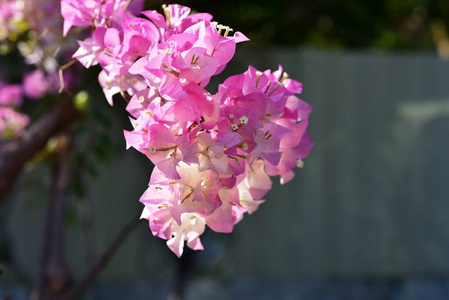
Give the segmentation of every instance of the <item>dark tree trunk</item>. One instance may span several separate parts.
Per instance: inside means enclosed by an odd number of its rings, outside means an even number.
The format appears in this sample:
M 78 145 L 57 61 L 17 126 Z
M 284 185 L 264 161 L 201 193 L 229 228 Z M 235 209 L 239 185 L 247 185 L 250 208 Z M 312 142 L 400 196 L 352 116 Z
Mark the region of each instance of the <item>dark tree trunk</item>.
M 48 300 L 55 299 L 60 299 L 68 287 L 69 281 L 69 273 L 67 265 L 64 258 L 64 220 L 66 208 L 66 203 L 69 190 L 71 173 L 70 159 L 72 144 L 72 135 L 67 131 L 57 137 L 58 145 L 58 152 L 53 155 L 51 163 L 52 179 L 50 199 L 48 203 L 46 220 L 42 243 L 43 241 L 39 270 L 35 287 L 32 294 L 31 299 L 35 300 L 42 299 Z

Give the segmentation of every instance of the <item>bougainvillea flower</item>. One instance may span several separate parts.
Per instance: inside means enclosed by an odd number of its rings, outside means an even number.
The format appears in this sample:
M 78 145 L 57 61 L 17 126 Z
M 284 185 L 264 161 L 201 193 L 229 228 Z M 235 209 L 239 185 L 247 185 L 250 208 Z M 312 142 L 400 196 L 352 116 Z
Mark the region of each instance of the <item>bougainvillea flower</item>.
M 221 72 L 234 55 L 237 43 L 248 41 L 246 36 L 212 20 L 212 16 L 206 13 L 190 14 L 190 8 L 174 4 L 163 7 L 163 14 L 153 11 L 141 12 L 146 18 L 136 17 L 138 13 L 125 11 L 122 1 L 97 1 L 87 4 L 74 0 L 63 0 L 64 33 L 72 26 L 94 26 L 93 35 L 82 41 L 75 56 L 86 68 L 98 63 L 102 69 L 98 78 L 108 101 L 112 105 L 112 96 L 119 93 L 129 100 L 127 110 L 131 115 L 132 129 L 124 131 L 127 148 L 132 147 L 146 155 L 155 166 L 147 189 L 139 199 L 145 207 L 141 217 L 147 219 L 153 235 L 167 240 L 167 245 L 177 256 L 181 256 L 185 245 L 195 250 L 204 249 L 199 238 L 207 226 L 217 232 L 229 233 L 245 214 L 255 212 L 272 186 L 271 176 L 280 176 L 281 184 L 293 179 L 293 168 L 301 165 L 314 144 L 307 133 L 308 119 L 312 108 L 294 95 L 302 92 L 302 84 L 290 78 L 282 69 L 261 71 L 251 66 L 242 74 L 229 77 L 219 87 L 217 93 L 213 95 L 205 89 L 212 76 Z

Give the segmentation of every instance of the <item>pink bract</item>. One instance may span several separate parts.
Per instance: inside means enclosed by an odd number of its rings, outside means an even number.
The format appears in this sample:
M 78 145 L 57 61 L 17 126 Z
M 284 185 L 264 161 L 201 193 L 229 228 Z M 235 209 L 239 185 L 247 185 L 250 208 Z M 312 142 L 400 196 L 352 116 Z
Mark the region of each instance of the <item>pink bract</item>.
M 21 86 L 17 84 L 12 84 L 14 85 L 3 85 L 0 89 L 0 105 L 5 106 L 15 107 L 19 107 L 22 103 L 23 101 L 22 88 Z
M 45 76 L 44 72 L 41 70 L 37 70 L 27 74 L 25 74 L 23 81 L 23 89 L 24 93 L 28 98 L 33 99 L 40 99 L 46 94 L 49 89 L 48 81 Z

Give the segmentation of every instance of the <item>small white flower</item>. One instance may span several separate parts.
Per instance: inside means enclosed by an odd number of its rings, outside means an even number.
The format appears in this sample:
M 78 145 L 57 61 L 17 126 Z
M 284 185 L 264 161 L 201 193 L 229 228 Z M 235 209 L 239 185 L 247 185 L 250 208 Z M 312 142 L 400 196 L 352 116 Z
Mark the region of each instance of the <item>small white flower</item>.
M 247 118 L 249 117 L 243 116 L 239 119 L 242 124 L 247 124 L 249 119 Z

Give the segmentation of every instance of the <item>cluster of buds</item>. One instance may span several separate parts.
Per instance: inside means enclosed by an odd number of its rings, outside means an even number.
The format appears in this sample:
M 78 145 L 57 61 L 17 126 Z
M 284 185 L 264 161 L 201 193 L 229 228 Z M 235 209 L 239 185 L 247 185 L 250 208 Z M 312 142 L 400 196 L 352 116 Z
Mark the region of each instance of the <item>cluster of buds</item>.
M 212 76 L 221 72 L 234 55 L 237 43 L 249 40 L 241 33 L 236 31 L 231 37 L 232 29 L 212 21 L 212 15 L 205 13 L 190 14 L 190 8 L 179 5 L 163 6 L 163 14 L 153 11 L 139 11 L 139 4 L 127 1 L 104 0 L 100 1 L 62 0 L 62 14 L 65 19 L 64 31 L 67 35 L 72 26 L 93 26 L 92 35 L 79 42 L 80 47 L 74 55 L 86 68 L 98 63 L 102 68 L 99 79 L 108 101 L 112 104 L 112 95 L 119 93 L 129 100 L 127 110 L 131 115 L 132 131 L 125 131 L 126 144 L 145 154 L 155 165 L 148 188 L 139 200 L 145 205 L 142 218 L 148 219 L 152 234 L 166 240 L 168 246 L 177 256 L 181 256 L 185 243 L 192 249 L 204 249 L 199 239 L 206 226 L 217 232 L 231 232 L 235 224 L 241 220 L 245 212 L 255 212 L 272 185 L 271 176 L 280 176 L 282 184 L 294 177 L 293 169 L 309 154 L 313 144 L 306 131 L 311 107 L 294 95 L 301 93 L 302 84 L 289 78 L 280 66 L 274 73 L 269 70 L 262 72 L 250 67 L 245 73 L 227 78 L 214 96 L 204 88 Z M 147 18 L 135 17 L 139 13 Z

